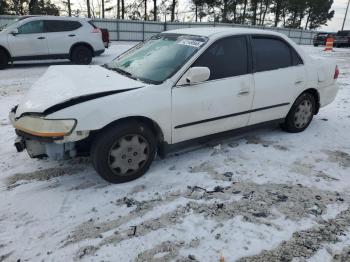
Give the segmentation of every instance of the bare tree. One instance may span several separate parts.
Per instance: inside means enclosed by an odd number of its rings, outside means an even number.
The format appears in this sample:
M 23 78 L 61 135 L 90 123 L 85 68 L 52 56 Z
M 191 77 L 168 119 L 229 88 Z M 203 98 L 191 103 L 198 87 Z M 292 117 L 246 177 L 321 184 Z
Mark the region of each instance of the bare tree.
M 71 1 L 69 0 L 67 0 L 68 14 L 68 16 L 71 16 Z
M 90 0 L 86 0 L 87 9 L 88 17 L 89 18 L 91 18 L 91 13 L 90 4 Z
M 176 4 L 176 0 L 172 0 L 171 11 L 171 21 L 173 22 L 175 19 L 175 12 Z
M 269 8 L 270 2 L 270 0 L 266 0 L 265 4 L 265 8 L 263 12 L 262 20 L 260 22 L 261 25 L 264 25 L 265 21 L 265 19 L 267 12 Z
M 121 18 L 124 19 L 125 15 L 125 0 L 121 0 L 122 10 L 121 14 Z
M 244 0 L 244 3 L 243 12 L 241 24 L 244 24 L 246 16 L 246 13 L 248 1 L 246 0 Z
M 153 18 L 154 21 L 157 21 L 157 0 L 153 0 L 153 7 L 154 5 L 153 13 L 154 17 Z
M 147 18 L 147 0 L 144 0 L 144 19 L 146 22 Z
M 117 19 L 120 19 L 120 0 L 117 0 Z

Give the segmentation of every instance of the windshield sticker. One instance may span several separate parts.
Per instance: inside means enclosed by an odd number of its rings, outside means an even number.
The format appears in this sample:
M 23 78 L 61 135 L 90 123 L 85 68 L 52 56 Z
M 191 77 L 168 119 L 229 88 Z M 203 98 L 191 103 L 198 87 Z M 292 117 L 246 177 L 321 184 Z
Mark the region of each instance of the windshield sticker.
M 177 43 L 183 45 L 192 46 L 198 48 L 202 45 L 204 44 L 204 42 L 195 40 L 185 39 L 183 39 L 181 40 Z

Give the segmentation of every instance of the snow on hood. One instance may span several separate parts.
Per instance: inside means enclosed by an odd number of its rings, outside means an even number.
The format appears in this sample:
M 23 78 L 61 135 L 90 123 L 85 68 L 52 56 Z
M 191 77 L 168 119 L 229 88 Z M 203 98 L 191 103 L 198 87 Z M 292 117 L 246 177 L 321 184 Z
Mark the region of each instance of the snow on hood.
M 138 88 L 144 85 L 143 83 L 129 78 L 118 73 L 96 65 L 90 66 L 81 66 L 74 65 L 70 66 L 51 66 L 46 72 L 32 87 L 19 105 L 16 112 L 16 117 L 17 117 L 26 112 L 36 112 L 40 113 L 53 106 L 79 97 L 106 92 Z

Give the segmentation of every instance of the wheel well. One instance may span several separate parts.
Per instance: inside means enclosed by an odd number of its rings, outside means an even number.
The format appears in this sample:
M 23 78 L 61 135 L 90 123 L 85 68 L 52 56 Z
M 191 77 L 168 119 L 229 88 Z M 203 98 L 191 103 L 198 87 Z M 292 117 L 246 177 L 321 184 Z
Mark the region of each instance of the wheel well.
M 318 90 L 314 88 L 311 88 L 306 90 L 301 94 L 308 93 L 314 96 L 316 102 L 316 106 L 315 115 L 318 114 L 320 107 L 320 96 Z
M 94 51 L 93 47 L 89 44 L 85 42 L 79 42 L 77 43 L 76 43 L 73 45 L 72 46 L 70 49 L 69 56 L 71 58 L 73 50 L 77 47 L 79 46 L 83 46 L 87 47 L 91 50 L 93 57 L 94 55 Z
M 88 137 L 82 140 L 78 141 L 76 145 L 77 147 L 78 152 L 82 155 L 88 155 L 90 151 L 91 145 L 96 136 L 100 134 L 106 129 L 110 127 L 118 124 L 127 122 L 136 121 L 140 123 L 142 123 L 150 127 L 153 132 L 155 136 L 157 141 L 158 153 L 159 155 L 163 156 L 164 136 L 162 131 L 158 124 L 156 122 L 149 118 L 141 116 L 131 116 L 133 117 L 128 117 L 120 119 L 117 120 L 110 123 L 102 128 L 98 130 L 91 131 Z
M 112 122 L 101 129 L 94 131 L 93 130 L 93 134 L 96 134 L 104 131 L 105 129 L 118 124 L 127 122 L 134 121 L 145 124 L 146 125 L 151 128 L 156 138 L 158 143 L 162 143 L 164 140 L 164 136 L 162 131 L 160 127 L 156 122 L 149 118 L 142 116 L 134 116 L 130 117 L 122 118 Z
M 1 46 L 0 45 L 0 50 L 4 51 L 7 55 L 9 60 L 11 60 L 12 57 L 11 56 L 9 52 L 5 47 Z

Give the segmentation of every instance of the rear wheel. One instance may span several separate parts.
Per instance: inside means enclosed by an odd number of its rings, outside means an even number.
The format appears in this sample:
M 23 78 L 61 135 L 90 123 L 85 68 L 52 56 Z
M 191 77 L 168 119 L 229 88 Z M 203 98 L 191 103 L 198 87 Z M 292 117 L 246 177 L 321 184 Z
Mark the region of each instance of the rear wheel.
M 92 161 L 96 171 L 104 179 L 112 183 L 121 183 L 133 180 L 143 175 L 149 168 L 155 157 L 156 151 L 156 139 L 151 129 L 145 124 L 134 121 L 113 126 L 108 128 L 95 139 L 92 146 L 91 153 Z
M 309 125 L 312 120 L 315 113 L 316 106 L 316 102 L 314 96 L 309 93 L 304 93 L 297 98 L 289 112 L 285 120 L 281 127 L 288 132 L 295 133 L 304 131 Z
M 0 50 L 0 70 L 3 69 L 5 69 L 7 67 L 9 62 L 9 58 L 7 54 L 4 50 Z
M 71 61 L 76 64 L 81 65 L 87 65 L 91 63 L 93 55 L 91 50 L 89 47 L 85 46 L 78 46 L 74 48 L 71 55 Z

